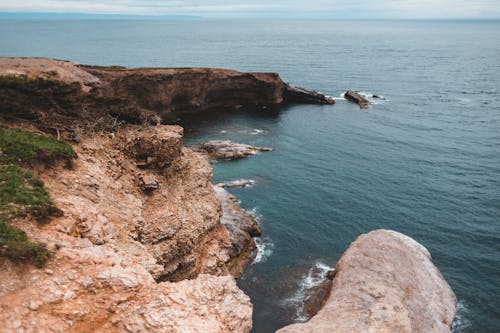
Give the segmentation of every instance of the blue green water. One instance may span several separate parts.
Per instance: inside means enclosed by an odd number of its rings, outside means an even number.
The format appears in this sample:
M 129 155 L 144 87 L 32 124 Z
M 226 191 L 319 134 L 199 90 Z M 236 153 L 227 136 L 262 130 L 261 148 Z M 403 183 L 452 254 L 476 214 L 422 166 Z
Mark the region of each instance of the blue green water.
M 214 164 L 215 181 L 243 178 L 256 179 L 256 187 L 230 190 L 241 199 L 242 205 L 258 215 L 263 229 L 266 252 L 261 261 L 252 265 L 239 282 L 254 302 L 254 332 L 269 332 L 296 319 L 297 315 L 288 301 L 296 292 L 309 268 L 319 262 L 332 266 L 353 240 L 361 233 L 380 228 L 394 229 L 410 236 L 429 248 L 435 262 L 458 296 L 459 312 L 455 332 L 498 332 L 500 325 L 500 22 L 381 21 L 361 22 L 243 20 L 235 21 L 88 21 L 0 20 L 0 56 L 41 56 L 68 59 L 90 64 L 137 66 L 220 67 L 254 71 L 275 71 L 292 84 L 315 89 L 336 97 L 348 88 L 382 95 L 387 98 L 366 111 L 339 99 L 334 106 L 299 105 L 287 107 L 278 112 L 240 112 L 200 118 L 186 128 L 186 141 L 190 143 L 203 140 L 225 138 L 252 144 L 273 147 L 273 151 L 240 161 Z

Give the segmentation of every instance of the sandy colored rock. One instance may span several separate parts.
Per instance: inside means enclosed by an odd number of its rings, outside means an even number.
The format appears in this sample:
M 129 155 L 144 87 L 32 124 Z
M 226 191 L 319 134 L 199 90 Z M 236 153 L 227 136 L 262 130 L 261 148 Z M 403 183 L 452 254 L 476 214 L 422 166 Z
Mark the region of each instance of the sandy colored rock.
M 19 77 L 36 78 L 40 78 L 61 81 L 67 83 L 77 83 L 81 85 L 82 90 L 89 92 L 90 90 L 99 86 L 100 80 L 95 76 L 79 67 L 77 63 L 67 61 L 63 61 L 45 58 L 10 58 L 0 57 L 0 75 L 10 75 Z
M 418 333 L 449 332 L 456 310 L 456 298 L 452 290 L 432 262 L 428 251 L 414 240 L 400 233 L 387 230 L 378 230 L 360 236 L 349 248 L 337 263 L 330 296 L 321 310 L 306 323 L 291 325 L 276 331 L 280 333 L 362 332 L 385 333 L 383 332 Z
M 112 135 L 95 135 L 74 146 L 78 156 L 72 169 L 60 167 L 45 170 L 40 176 L 57 206 L 64 211 L 64 216 L 55 218 L 46 224 L 39 224 L 20 218 L 13 223 L 23 230 L 35 241 L 45 244 L 55 254 L 45 269 L 37 269 L 32 266 L 13 263 L 7 259 L 0 257 L 0 321 L 4 332 L 248 332 L 251 327 L 252 306 L 247 296 L 237 288 L 234 278 L 229 275 L 231 240 L 228 232 L 221 223 L 221 205 L 215 194 L 211 183 L 212 171 L 208 162 L 190 150 L 182 147 L 182 129 L 176 126 L 160 126 L 147 131 L 135 126 L 127 126 Z M 151 193 L 145 193 L 138 183 L 137 176 L 145 172 L 163 185 Z M 154 157 L 154 161 L 145 166 L 137 166 L 137 155 L 130 152 Z M 150 147 L 153 142 L 171 146 L 155 150 Z
M 247 157 L 255 154 L 258 152 L 264 152 L 271 151 L 271 148 L 263 147 L 258 147 L 240 143 L 235 142 L 228 140 L 214 140 L 203 143 L 197 145 L 191 148 L 196 151 L 207 155 L 209 159 L 218 160 L 232 160 Z

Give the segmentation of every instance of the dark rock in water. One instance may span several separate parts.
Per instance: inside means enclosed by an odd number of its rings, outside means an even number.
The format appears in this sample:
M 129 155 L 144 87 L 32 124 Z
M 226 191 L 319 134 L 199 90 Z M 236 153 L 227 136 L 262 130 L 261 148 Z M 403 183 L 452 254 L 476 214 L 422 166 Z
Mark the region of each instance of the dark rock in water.
M 372 95 L 372 98 L 378 99 L 382 98 L 380 96 L 376 95 Z
M 303 103 L 314 104 L 334 104 L 335 100 L 320 93 L 314 91 L 310 91 L 303 88 L 287 86 L 284 93 L 284 99 L 286 103 L 300 103 L 305 104 Z
M 254 154 L 260 151 L 271 151 L 271 148 L 261 147 L 257 147 L 249 145 L 234 142 L 227 140 L 216 140 L 200 144 L 192 147 L 193 150 L 200 153 L 205 154 L 211 159 L 218 160 L 230 160 L 237 159 L 249 156 Z
M 344 95 L 344 97 L 349 101 L 357 104 L 361 107 L 359 108 L 367 108 L 370 104 L 370 103 L 367 99 L 357 92 L 353 91 L 347 91 Z
M 307 296 L 304 301 L 304 313 L 310 318 L 317 314 L 318 311 L 322 308 L 328 297 L 331 289 L 332 281 L 328 278 L 323 281 L 309 290 Z

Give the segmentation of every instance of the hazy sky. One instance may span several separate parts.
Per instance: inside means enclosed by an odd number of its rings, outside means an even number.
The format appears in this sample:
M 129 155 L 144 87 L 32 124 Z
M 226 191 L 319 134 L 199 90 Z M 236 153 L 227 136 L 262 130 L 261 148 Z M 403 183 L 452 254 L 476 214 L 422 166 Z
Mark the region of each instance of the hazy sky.
M 310 17 L 361 18 L 500 18 L 500 0 L 299 0 L 235 0 L 231 1 L 215 0 L 51 0 L 0 0 L 0 12 L 60 12 L 83 13 L 155 15 L 178 14 L 198 15 L 209 17 L 271 16 Z

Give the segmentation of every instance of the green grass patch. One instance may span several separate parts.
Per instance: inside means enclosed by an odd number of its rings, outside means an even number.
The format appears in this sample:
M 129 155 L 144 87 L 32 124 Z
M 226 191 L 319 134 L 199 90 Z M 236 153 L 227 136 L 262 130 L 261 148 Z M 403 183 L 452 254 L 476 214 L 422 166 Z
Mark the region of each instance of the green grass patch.
M 7 219 L 13 218 L 19 216 L 23 216 L 30 215 L 39 220 L 49 216 L 60 215 L 60 211 L 55 205 L 51 199 L 44 186 L 43 182 L 34 178 L 31 172 L 16 165 L 0 165 L 0 215 Z
M 20 262 L 32 263 L 38 267 L 43 267 L 50 258 L 51 254 L 46 248 L 39 244 L 30 241 L 27 236 L 23 231 L 8 224 L 0 218 L 0 255 L 10 258 L 12 260 Z
M 75 153 L 70 145 L 62 141 L 59 141 L 51 137 L 33 133 L 18 129 L 6 128 L 0 128 L 0 162 L 3 164 L 27 164 L 37 162 L 52 163 L 58 160 L 64 160 L 69 162 L 75 157 Z
M 48 136 L 33 133 L 18 129 L 0 127 L 0 256 L 7 257 L 16 262 L 31 263 L 39 267 L 43 267 L 52 254 L 42 245 L 31 241 L 23 231 L 13 226 L 9 222 L 19 216 L 28 216 L 38 221 L 42 220 L 50 216 L 56 216 L 62 214 L 50 197 L 42 181 L 36 179 L 30 171 L 20 166 L 25 165 L 30 165 L 38 163 L 51 164 L 60 159 L 70 163 L 75 156 L 72 147 L 68 144 Z

